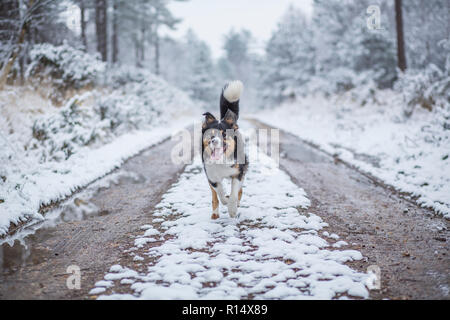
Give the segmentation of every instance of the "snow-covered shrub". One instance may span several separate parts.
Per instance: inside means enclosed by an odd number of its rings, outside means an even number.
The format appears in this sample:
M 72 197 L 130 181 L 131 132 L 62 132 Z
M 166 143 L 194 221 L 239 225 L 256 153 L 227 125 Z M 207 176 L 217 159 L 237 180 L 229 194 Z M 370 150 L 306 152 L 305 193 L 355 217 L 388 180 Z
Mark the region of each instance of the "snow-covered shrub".
M 107 84 L 113 88 L 116 89 L 130 83 L 141 83 L 145 81 L 149 77 L 151 77 L 151 73 L 143 68 L 139 68 L 131 66 L 119 66 L 112 69 L 108 70 L 107 77 Z
M 131 127 L 137 127 L 142 128 L 150 125 L 153 119 L 157 118 L 162 121 L 166 121 L 174 116 L 175 113 L 180 114 L 195 107 L 192 101 L 187 94 L 171 86 L 164 80 L 145 69 L 130 67 L 122 67 L 109 72 L 107 84 L 112 87 L 117 89 L 113 94 L 101 98 L 99 105 L 103 109 L 106 114 L 117 113 L 116 119 L 122 119 L 124 123 L 132 123 Z M 110 110 L 105 110 L 106 106 Z
M 295 89 L 298 91 L 297 96 L 319 95 L 328 98 L 334 98 L 339 99 L 343 97 L 362 106 L 369 104 L 377 104 L 378 100 L 377 96 L 380 91 L 378 89 L 378 85 L 374 79 L 372 71 L 368 71 L 357 73 L 348 68 L 336 68 L 325 74 L 312 77 L 306 86 Z
M 348 68 L 343 67 L 339 67 L 331 70 L 324 75 L 328 82 L 328 86 L 323 89 L 329 93 L 338 93 L 347 91 L 355 87 L 355 80 L 357 76 L 354 71 Z
M 111 141 L 116 137 L 135 130 L 151 130 L 156 126 L 160 126 L 196 107 L 186 94 L 172 87 L 163 80 L 147 71 L 142 69 L 133 69 L 122 68 L 111 71 L 109 82 L 114 82 L 117 89 L 109 91 L 92 91 L 80 96 L 73 97 L 56 113 L 44 116 L 34 122 L 32 133 L 33 137 L 28 147 L 29 153 L 38 153 L 37 157 L 41 162 L 66 160 L 79 149 L 86 146 L 95 146 L 104 144 Z
M 306 87 L 305 92 L 310 93 L 317 93 L 319 92 L 325 94 L 326 96 L 343 93 L 351 90 L 360 86 L 369 84 L 372 85 L 373 74 L 369 71 L 357 73 L 349 68 L 343 67 L 339 67 L 317 75 L 311 78 Z
M 378 92 L 378 86 L 374 80 L 368 80 L 368 81 L 360 84 L 356 87 L 347 93 L 354 102 L 361 106 L 364 106 L 368 104 L 378 104 L 377 94 Z
M 404 73 L 400 75 L 398 80 L 395 85 L 395 89 L 402 93 L 404 105 L 404 113 L 406 116 L 410 116 L 417 105 L 431 111 L 437 105 L 447 110 L 450 106 L 450 69 L 448 65 L 445 71 L 440 70 L 437 66 L 430 64 L 425 70 L 417 70 L 407 69 Z
M 112 141 L 114 137 L 131 130 L 140 128 L 142 120 L 141 117 L 144 112 L 137 112 L 137 108 L 141 106 L 138 98 L 133 99 L 132 96 L 114 93 L 103 95 L 97 98 L 94 106 L 85 106 L 84 102 L 88 97 L 92 97 L 92 94 L 86 94 L 82 96 L 77 96 L 69 100 L 57 113 L 43 117 L 35 121 L 32 128 L 33 137 L 29 145 L 30 152 L 39 152 L 38 158 L 41 162 L 66 160 L 72 156 L 80 147 L 100 145 Z
M 95 112 L 99 115 L 101 121 L 107 120 L 110 124 L 110 129 L 115 132 L 122 133 L 135 129 L 144 128 L 151 123 L 154 118 L 159 114 L 155 109 L 151 100 L 147 100 L 130 92 L 130 94 L 113 93 L 99 98 L 98 102 L 94 107 Z M 136 84 L 127 86 L 136 89 L 139 85 Z
M 82 107 L 81 103 L 87 95 L 81 97 L 77 96 L 71 99 L 56 113 L 39 119 L 34 122 L 32 129 L 33 137 L 28 147 L 31 153 L 39 152 L 38 158 L 41 162 L 66 160 L 81 146 L 87 146 L 93 144 L 101 138 L 102 141 L 107 140 L 110 133 L 110 122 L 101 120 L 99 116 L 92 108 Z
M 0 163 L 5 164 L 10 162 L 14 155 L 14 151 L 11 147 L 10 143 L 5 134 L 3 134 L 2 128 L 7 128 L 7 121 L 4 117 L 0 117 Z M 0 188 L 6 181 L 8 177 L 8 173 L 9 169 L 8 166 L 2 165 L 0 167 Z M 0 202 L 2 201 L 2 197 L 0 194 Z
M 105 63 L 100 60 L 98 55 L 94 56 L 72 47 L 66 43 L 60 46 L 56 46 L 46 43 L 36 45 L 31 49 L 30 54 L 31 62 L 27 71 L 28 76 L 36 77 L 42 80 L 51 81 L 51 83 L 60 89 L 72 88 L 77 89 L 94 83 L 98 76 L 104 72 L 105 68 Z

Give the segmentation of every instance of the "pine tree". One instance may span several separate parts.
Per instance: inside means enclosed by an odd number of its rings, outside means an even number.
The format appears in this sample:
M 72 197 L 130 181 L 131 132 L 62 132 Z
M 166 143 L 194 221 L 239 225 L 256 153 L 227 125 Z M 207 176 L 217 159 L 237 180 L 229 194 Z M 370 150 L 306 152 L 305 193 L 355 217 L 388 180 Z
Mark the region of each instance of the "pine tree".
M 314 73 L 314 59 L 315 51 L 312 45 L 312 33 L 304 15 L 300 10 L 291 6 L 283 16 L 268 43 L 266 49 L 266 60 L 263 69 L 263 85 L 267 90 L 265 96 L 279 102 L 288 96 L 293 97 L 295 89 L 305 84 L 311 77 Z
M 190 95 L 194 99 L 202 101 L 211 105 L 216 100 L 218 93 L 216 82 L 214 78 L 214 67 L 209 47 L 195 35 L 193 31 L 189 30 L 186 36 L 186 51 L 188 54 L 187 60 L 188 68 L 185 80 L 183 87 Z
M 386 30 L 370 30 L 364 24 L 363 19 L 355 19 L 352 28 L 344 35 L 343 40 L 347 47 L 347 59 L 344 63 L 359 75 L 363 72 L 366 72 L 368 77 L 376 83 L 381 88 L 391 88 L 397 77 L 396 67 L 397 61 L 395 47 L 395 43 Z
M 248 110 L 257 105 L 260 95 L 257 91 L 257 84 L 259 83 L 258 66 L 258 55 L 253 52 L 253 48 L 255 41 L 250 31 L 244 29 L 239 31 L 236 31 L 232 29 L 224 37 L 224 43 L 223 48 L 226 54 L 218 61 L 218 68 L 220 75 L 220 83 L 224 83 L 229 80 L 239 79 L 244 83 L 245 89 L 245 93 L 241 99 L 241 104 Z
M 403 18 L 404 28 L 405 50 L 406 58 L 408 62 L 408 67 L 415 69 L 422 69 L 431 64 L 438 66 L 441 70 L 445 69 L 446 60 L 450 53 L 442 45 L 443 41 L 450 41 L 450 2 L 447 0 L 435 0 L 431 1 L 415 0 L 403 1 Z
M 238 32 L 234 30 L 230 30 L 230 32 L 225 35 L 225 39 L 223 48 L 225 52 L 225 59 L 227 60 L 230 73 L 232 78 L 241 79 L 245 79 L 249 73 L 247 69 L 250 61 L 250 51 L 249 47 L 252 40 L 252 37 L 250 32 L 246 30 L 242 30 Z

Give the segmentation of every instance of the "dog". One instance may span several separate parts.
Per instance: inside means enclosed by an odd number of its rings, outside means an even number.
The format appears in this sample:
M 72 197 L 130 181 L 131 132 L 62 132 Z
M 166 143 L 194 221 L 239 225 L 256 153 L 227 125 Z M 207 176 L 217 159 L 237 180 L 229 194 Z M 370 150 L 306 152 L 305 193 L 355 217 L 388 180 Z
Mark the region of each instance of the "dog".
M 219 219 L 219 199 L 222 204 L 227 206 L 230 217 L 235 218 L 241 200 L 244 178 L 249 166 L 248 157 L 245 153 L 244 139 L 240 133 L 237 123 L 239 116 L 239 102 L 243 89 L 243 85 L 241 81 L 238 80 L 227 83 L 223 88 L 220 98 L 220 119 L 218 120 L 209 112 L 203 113 L 204 119 L 202 126 L 202 160 L 204 169 L 212 194 L 212 214 L 211 219 Z M 222 183 L 224 179 L 231 179 L 231 191 L 228 197 L 225 193 L 224 188 Z

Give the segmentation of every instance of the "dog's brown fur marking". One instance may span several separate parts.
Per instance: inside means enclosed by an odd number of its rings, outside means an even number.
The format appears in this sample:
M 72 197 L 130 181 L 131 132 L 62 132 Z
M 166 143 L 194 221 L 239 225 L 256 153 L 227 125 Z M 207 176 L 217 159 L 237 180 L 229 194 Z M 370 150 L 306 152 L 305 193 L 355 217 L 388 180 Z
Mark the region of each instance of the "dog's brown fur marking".
M 233 138 L 226 138 L 224 141 L 225 144 L 226 142 L 227 148 L 225 154 L 226 157 L 230 157 L 232 153 L 234 153 L 235 152 L 236 144 Z
M 211 217 L 211 219 L 213 219 L 214 220 L 219 218 L 218 211 L 219 202 L 216 191 L 214 189 L 211 185 L 210 186 L 212 193 L 212 203 L 213 213 Z

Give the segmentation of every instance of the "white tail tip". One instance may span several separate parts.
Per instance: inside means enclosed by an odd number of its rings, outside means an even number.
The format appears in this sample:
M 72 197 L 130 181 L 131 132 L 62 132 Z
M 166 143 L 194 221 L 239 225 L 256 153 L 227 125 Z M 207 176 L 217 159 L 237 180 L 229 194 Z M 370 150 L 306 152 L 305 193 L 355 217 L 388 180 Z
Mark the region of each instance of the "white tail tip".
M 239 100 L 243 90 L 243 83 L 239 80 L 234 80 L 236 81 L 232 81 L 227 84 L 223 93 L 224 96 L 226 100 L 232 103 L 237 101 Z

